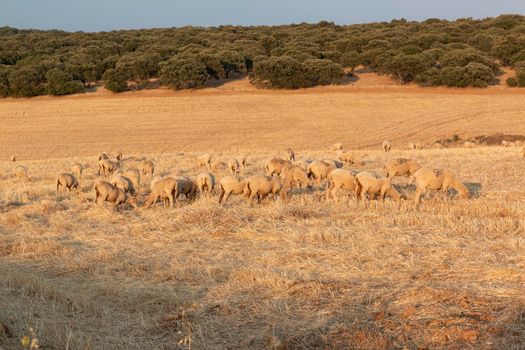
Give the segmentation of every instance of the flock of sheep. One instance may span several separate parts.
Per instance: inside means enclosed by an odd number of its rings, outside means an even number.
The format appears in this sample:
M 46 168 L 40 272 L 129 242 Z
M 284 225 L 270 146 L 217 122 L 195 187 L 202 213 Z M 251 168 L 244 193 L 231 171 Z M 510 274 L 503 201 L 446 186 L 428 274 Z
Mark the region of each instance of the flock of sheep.
M 223 177 L 217 182 L 215 176 L 210 172 L 212 168 L 212 156 L 208 153 L 197 158 L 197 167 L 206 169 L 194 177 L 174 175 L 153 178 L 155 171 L 155 163 L 150 160 L 142 161 L 141 169 L 133 168 L 124 169 L 121 165 L 123 161 L 121 152 L 116 153 L 112 160 L 106 152 L 98 156 L 98 179 L 94 182 L 95 201 L 98 205 L 108 201 L 114 209 L 125 202 L 136 209 L 140 206 L 138 191 L 142 176 L 152 178 L 148 197 L 142 202 L 142 207 L 148 208 L 154 205 L 160 198 L 164 205 L 173 208 L 177 200 L 183 196 L 190 201 L 194 200 L 198 194 L 209 195 L 218 187 L 219 193 L 218 203 L 226 202 L 231 195 L 242 195 L 251 203 L 256 197 L 258 204 L 269 195 L 278 196 L 284 200 L 290 195 L 293 188 L 305 188 L 311 191 L 316 187 L 321 190 L 322 183 L 326 181 L 325 196 L 327 200 L 334 199 L 340 190 L 353 192 L 358 200 L 379 197 L 382 201 L 387 196 L 395 200 L 405 199 L 392 184 L 392 179 L 397 176 L 410 176 L 410 183 L 416 183 L 415 204 L 419 205 L 422 197 L 429 191 L 441 190 L 446 195 L 449 189 L 454 189 L 461 198 L 468 198 L 469 194 L 468 188 L 460 181 L 455 173 L 448 169 L 438 169 L 422 167 L 416 159 L 400 158 L 390 159 L 383 165 L 387 175 L 383 177 L 371 172 L 353 170 L 349 168 L 360 164 L 351 153 L 343 152 L 342 143 L 332 145 L 332 150 L 338 154 L 337 159 L 326 158 L 317 160 L 307 158 L 297 159 L 292 149 L 286 149 L 286 158 L 272 158 L 265 165 L 266 174 L 255 175 L 244 178 L 240 176 L 247 165 L 246 157 L 228 159 L 226 166 L 231 175 Z M 59 174 L 56 180 L 56 192 L 78 190 L 83 170 L 82 164 L 74 163 L 70 171 Z M 17 177 L 29 179 L 27 168 L 19 165 L 14 172 Z M 382 146 L 384 152 L 389 152 L 391 148 L 389 141 L 385 141 Z

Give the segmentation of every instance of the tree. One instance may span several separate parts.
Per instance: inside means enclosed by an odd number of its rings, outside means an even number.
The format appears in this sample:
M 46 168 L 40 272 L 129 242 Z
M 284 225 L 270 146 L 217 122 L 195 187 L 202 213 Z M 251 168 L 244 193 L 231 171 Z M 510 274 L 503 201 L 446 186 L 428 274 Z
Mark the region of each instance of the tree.
M 425 62 L 423 58 L 419 55 L 412 55 L 400 54 L 392 58 L 392 59 L 388 64 L 387 68 L 393 76 L 403 83 L 407 83 L 413 81 L 417 75 L 421 74 L 426 68 L 430 67 L 431 62 Z
M 12 71 L 9 76 L 9 85 L 11 92 L 12 96 L 29 97 L 40 95 L 45 92 L 44 81 L 43 77 L 36 69 L 32 68 L 23 68 Z
M 105 83 L 105 87 L 109 90 L 113 92 L 122 92 L 128 90 L 127 79 L 124 73 L 116 69 L 110 68 L 103 74 L 103 79 Z
M 157 76 L 159 69 L 160 55 L 138 52 L 131 53 L 128 53 L 120 57 L 115 67 L 126 76 L 128 80 L 138 81 L 151 78 Z
M 204 87 L 208 76 L 206 66 L 197 56 L 175 56 L 175 57 L 161 64 L 160 76 L 162 83 L 175 89 L 196 88 L 200 88 Z
M 47 80 L 47 92 L 52 95 L 64 95 L 78 93 L 83 91 L 84 87 L 82 83 L 73 80 L 71 75 L 59 69 L 55 68 L 47 72 L 46 76 Z
M 306 69 L 309 82 L 312 86 L 319 85 L 325 85 L 337 83 L 340 83 L 344 75 L 344 71 L 342 66 L 327 59 L 310 59 L 303 63 Z
M 293 89 L 310 86 L 310 83 L 307 74 L 307 70 L 303 64 L 293 58 L 286 56 L 279 57 L 271 57 L 255 62 L 251 80 L 257 85 L 276 88 L 288 88 Z

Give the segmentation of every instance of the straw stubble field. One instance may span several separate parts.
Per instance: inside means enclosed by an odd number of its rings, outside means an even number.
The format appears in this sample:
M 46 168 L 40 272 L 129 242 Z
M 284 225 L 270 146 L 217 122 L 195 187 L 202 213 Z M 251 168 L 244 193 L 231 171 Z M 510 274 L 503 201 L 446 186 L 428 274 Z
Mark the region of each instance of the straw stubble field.
M 0 322 L 9 328 L 9 335 L 0 333 L 0 348 L 15 348 L 32 327 L 42 348 L 50 349 L 297 348 L 373 349 L 422 348 L 522 349 L 525 345 L 525 258 L 525 187 L 519 149 L 496 147 L 410 151 L 400 149 L 412 134 L 415 141 L 429 141 L 456 133 L 479 134 L 485 131 L 523 132 L 523 97 L 502 95 L 501 100 L 481 95 L 445 95 L 446 104 L 433 94 L 336 93 L 308 94 L 236 94 L 163 97 L 74 98 L 10 101 L 0 103 L 2 123 L 2 154 L 20 154 L 21 161 L 0 163 Z M 325 146 L 338 140 L 355 149 L 354 153 L 366 161 L 362 168 L 381 172 L 385 159 L 400 156 L 416 158 L 424 165 L 453 168 L 473 192 L 469 201 L 431 196 L 417 210 L 413 204 L 414 187 L 403 177 L 394 182 L 409 200 L 357 203 L 352 195 L 326 202 L 323 191 L 294 190 L 288 202 L 268 200 L 258 206 L 233 195 L 226 205 L 217 204 L 217 193 L 189 204 L 182 200 L 173 211 L 159 206 L 147 210 L 124 207 L 117 211 L 94 205 L 92 186 L 96 176 L 96 154 L 105 149 L 124 149 L 124 167 L 136 167 L 143 157 L 155 160 L 158 174 L 178 173 L 192 175 L 199 172 L 194 159 L 203 151 L 211 151 L 220 161 L 241 154 L 248 154 L 247 175 L 261 173 L 266 159 L 281 154 L 283 146 L 295 146 L 299 157 L 335 157 Z M 57 173 L 68 169 L 75 160 L 88 166 L 82 178 L 80 195 L 55 195 L 54 181 Z M 389 154 L 366 148 L 380 143 L 385 137 L 393 140 L 395 150 Z M 31 181 L 20 181 L 10 175 L 17 164 L 28 166 Z M 143 201 L 152 178 L 145 177 L 138 197 Z M 228 172 L 220 166 L 213 171 L 219 179 Z M 348 118 L 353 124 L 335 127 Z M 28 118 L 17 125 L 15 118 Z M 148 110 L 157 105 L 158 113 Z

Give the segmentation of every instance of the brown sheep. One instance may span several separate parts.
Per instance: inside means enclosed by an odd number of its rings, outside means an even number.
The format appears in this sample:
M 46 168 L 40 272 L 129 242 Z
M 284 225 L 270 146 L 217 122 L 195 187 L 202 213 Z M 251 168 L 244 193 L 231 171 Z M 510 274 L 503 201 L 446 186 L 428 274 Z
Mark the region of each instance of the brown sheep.
M 213 191 L 215 184 L 215 177 L 210 173 L 201 173 L 197 175 L 196 180 L 197 186 L 202 195 L 204 192 L 210 193 Z
M 477 145 L 476 144 L 470 141 L 466 141 L 463 145 L 464 148 L 473 148 Z
M 163 178 L 154 180 L 151 185 L 151 192 L 147 199 L 143 205 L 144 208 L 148 208 L 155 204 L 159 198 L 163 200 L 165 208 L 169 202 L 170 208 L 173 208 L 177 183 L 177 180 L 173 177 L 167 177 Z
M 508 141 L 504 140 L 501 142 L 501 146 L 506 147 L 511 147 L 513 144 L 513 142 Z
M 389 141 L 384 141 L 382 144 L 382 148 L 384 152 L 389 152 L 391 149 L 391 145 Z
M 108 182 L 102 180 L 99 180 L 95 183 L 94 188 L 96 194 L 95 203 L 100 204 L 103 202 L 110 202 L 112 206 L 115 210 L 120 204 L 126 203 L 130 205 L 135 208 L 138 208 L 138 203 L 135 198 L 130 196 L 120 189 L 114 186 Z
M 242 155 L 244 156 L 241 156 L 240 160 L 240 164 L 242 169 L 242 172 L 244 172 L 247 166 L 247 159 L 246 155 Z
M 129 179 L 132 183 L 135 190 L 138 190 L 140 186 L 140 179 L 141 179 L 139 170 L 135 168 L 128 168 L 121 174 L 124 176 Z
M 339 160 L 346 164 L 348 166 L 352 165 L 357 163 L 356 158 L 352 153 L 347 152 L 340 155 L 339 156 Z
M 284 183 L 291 187 L 295 184 L 299 187 L 309 187 L 309 180 L 306 171 L 299 166 L 295 165 L 286 165 L 282 170 L 280 175 Z
M 109 159 L 109 157 L 107 153 L 105 152 L 104 152 L 100 154 L 98 158 L 99 162 L 100 161 L 104 159 Z
M 248 202 L 252 202 L 253 198 L 257 196 L 257 203 L 260 203 L 262 199 L 266 198 L 269 194 L 273 194 L 274 196 L 279 195 L 282 199 L 286 199 L 286 191 L 281 183 L 278 178 L 274 177 L 267 176 L 261 175 L 255 175 L 246 179 L 246 184 L 244 190 L 244 195 L 248 198 Z
M 186 176 L 176 176 L 175 179 L 176 180 L 174 200 L 176 201 L 180 196 L 180 195 L 184 194 L 189 201 L 194 200 L 196 197 L 198 189 L 197 183 L 191 178 Z
M 98 162 L 99 167 L 98 171 L 98 175 L 102 175 L 106 178 L 110 175 L 115 173 L 115 172 L 119 167 L 119 163 L 108 159 L 103 159 Z
M 411 150 L 415 150 L 416 148 L 416 144 L 412 142 L 409 142 L 408 145 L 408 149 Z
M 70 193 L 72 189 L 79 190 L 79 184 L 77 179 L 74 174 L 64 173 L 62 173 L 58 175 L 56 182 L 56 192 L 58 196 L 59 190 L 59 189 L 63 192 L 66 188 Z
M 291 165 L 290 161 L 279 158 L 273 158 L 267 162 L 266 167 L 267 174 L 268 176 L 279 175 L 281 174 L 283 168 L 287 165 Z
M 290 162 L 294 162 L 296 158 L 295 157 L 295 151 L 294 153 L 293 149 L 289 148 L 286 150 L 287 156 L 288 154 L 288 159 Z
M 197 162 L 199 167 L 206 167 L 209 171 L 211 168 L 211 158 L 212 158 L 210 154 L 203 154 L 197 158 Z
M 335 194 L 341 189 L 354 192 L 356 187 L 355 178 L 351 170 L 343 169 L 333 169 L 327 176 L 328 186 L 326 190 L 326 198 L 328 201 L 331 197 L 335 199 L 336 198 Z
M 446 195 L 449 189 L 451 188 L 457 191 L 460 198 L 467 199 L 469 194 L 468 188 L 464 184 L 460 182 L 456 174 L 447 169 L 439 169 L 421 168 L 414 174 L 417 188 L 415 198 L 415 204 L 419 205 L 422 196 L 429 190 L 442 190 L 446 200 Z
M 436 142 L 432 144 L 432 148 L 435 149 L 444 149 L 445 147 L 442 143 L 438 142 Z
M 308 174 L 309 178 L 314 178 L 316 181 L 318 185 L 320 185 L 322 180 L 326 179 L 329 172 L 337 168 L 334 164 L 331 164 L 324 161 L 318 161 L 317 160 L 309 164 L 308 170 Z
M 81 177 L 83 172 L 83 168 L 82 164 L 78 163 L 74 163 L 71 167 L 71 170 L 74 175 L 75 175 L 78 180 L 80 180 Z
M 229 158 L 227 162 L 227 165 L 231 175 L 235 176 L 238 172 L 239 174 L 240 166 L 240 165 L 237 159 L 233 158 Z
M 246 185 L 246 181 L 237 179 L 232 176 L 226 176 L 221 179 L 219 184 L 220 192 L 219 201 L 217 202 L 221 203 L 224 198 L 224 202 L 226 202 L 228 198 L 231 194 L 239 195 L 243 194 L 245 185 Z
M 29 181 L 30 179 L 27 167 L 19 165 L 19 166 L 16 167 L 14 171 L 13 176 L 17 177 L 20 180 L 24 180 Z
M 403 197 L 399 193 L 393 186 L 389 178 L 378 178 L 374 177 L 371 173 L 365 171 L 358 173 L 355 177 L 355 182 L 356 186 L 355 191 L 357 199 L 363 199 L 367 195 L 374 196 L 379 195 L 380 199 L 383 201 L 386 195 L 390 196 L 393 200 L 398 200 Z
M 344 164 L 343 162 L 334 159 L 328 158 L 322 158 L 321 161 L 332 166 L 336 168 L 342 168 Z
M 145 175 L 152 175 L 154 174 L 155 166 L 153 162 L 154 161 L 148 160 L 142 162 L 142 174 Z
M 133 186 L 133 182 L 128 178 L 122 175 L 118 174 L 118 175 L 113 176 L 110 182 L 111 184 L 127 193 L 129 193 L 132 195 L 136 194 L 135 193 L 135 187 Z
M 341 143 L 335 143 L 331 146 L 331 150 L 335 152 L 342 152 L 343 148 L 343 144 Z
M 412 176 L 421 166 L 416 160 L 404 158 L 399 158 L 393 159 L 387 161 L 384 166 L 385 168 L 387 177 L 391 179 L 396 176 Z
M 308 171 L 308 167 L 313 161 L 312 159 L 308 158 L 301 158 L 300 160 L 295 162 L 294 165 L 296 165 L 302 168 L 303 170 Z

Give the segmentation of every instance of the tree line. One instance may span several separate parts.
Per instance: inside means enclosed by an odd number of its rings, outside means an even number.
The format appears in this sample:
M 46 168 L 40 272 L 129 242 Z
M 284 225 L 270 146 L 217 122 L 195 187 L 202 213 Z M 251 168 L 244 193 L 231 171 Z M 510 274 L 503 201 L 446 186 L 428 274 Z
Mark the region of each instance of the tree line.
M 210 81 L 248 76 L 253 84 L 260 87 L 290 89 L 340 83 L 357 67 L 362 66 L 380 74 L 389 75 L 402 83 L 415 82 L 423 86 L 485 87 L 496 83 L 502 66 L 510 66 L 516 70 L 516 76 L 507 80 L 508 86 L 525 86 L 525 16 L 505 15 L 481 20 L 468 18 L 451 21 L 431 19 L 420 22 L 401 19 L 387 22 L 340 26 L 330 22 L 276 26 L 225 26 L 206 28 L 201 27 L 131 30 L 91 33 L 50 30 L 25 30 L 8 27 L 0 27 L 0 96 L 33 96 L 45 94 L 62 95 L 83 92 L 97 82 L 104 81 L 105 87 L 114 92 L 151 87 L 154 82 L 177 89 L 191 89 L 205 87 Z

